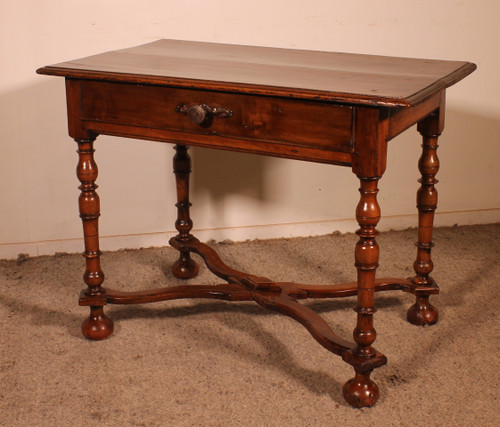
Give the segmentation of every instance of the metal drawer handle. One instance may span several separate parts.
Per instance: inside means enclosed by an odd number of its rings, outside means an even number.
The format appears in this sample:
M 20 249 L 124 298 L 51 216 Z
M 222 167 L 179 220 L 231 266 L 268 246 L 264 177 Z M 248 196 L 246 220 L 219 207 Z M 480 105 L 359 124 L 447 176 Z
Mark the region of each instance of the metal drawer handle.
M 208 126 L 211 124 L 214 117 L 223 118 L 228 118 L 233 115 L 233 111 L 229 109 L 224 107 L 216 106 L 212 107 L 206 104 L 192 104 L 194 105 L 179 104 L 176 108 L 176 112 L 186 114 L 191 122 L 203 126 Z

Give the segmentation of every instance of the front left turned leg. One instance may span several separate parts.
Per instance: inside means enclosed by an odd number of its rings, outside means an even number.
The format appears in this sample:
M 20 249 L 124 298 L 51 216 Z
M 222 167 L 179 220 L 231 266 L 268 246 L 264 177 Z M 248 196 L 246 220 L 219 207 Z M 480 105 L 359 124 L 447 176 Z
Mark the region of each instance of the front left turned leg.
M 181 249 L 179 249 L 180 254 L 179 258 L 172 267 L 172 272 L 175 277 L 182 279 L 187 279 L 195 277 L 199 270 L 199 266 L 191 257 L 189 251 L 182 249 L 182 244 L 193 240 L 194 238 L 190 233 L 193 226 L 189 211 L 191 204 L 189 200 L 189 178 L 191 171 L 191 158 L 187 152 L 188 146 L 179 144 L 174 147 L 176 151 L 173 162 L 174 173 L 176 178 L 177 200 L 176 206 L 178 211 L 178 217 L 175 224 L 178 233 L 174 238 L 180 245 Z
M 77 170 L 77 175 L 80 182 L 79 210 L 81 219 L 83 224 L 85 249 L 84 255 L 86 259 L 86 270 L 84 276 L 84 280 L 88 288 L 82 292 L 80 299 L 80 305 L 90 306 L 90 316 L 82 323 L 82 332 L 87 339 L 100 340 L 107 338 L 113 331 L 113 321 L 104 314 L 103 307 L 106 303 L 106 292 L 101 286 L 104 280 L 104 275 L 101 269 L 99 244 L 98 221 L 100 214 L 100 205 L 99 196 L 95 191 L 97 187 L 96 182 L 98 171 L 93 155 L 94 151 L 93 146 L 94 139 L 77 139 L 79 159 Z
M 353 333 L 353 337 L 357 346 L 343 354 L 343 359 L 355 368 L 355 377 L 345 383 L 343 390 L 345 399 L 353 407 L 369 407 L 375 404 L 379 396 L 378 386 L 369 378 L 373 369 L 386 364 L 386 358 L 371 346 L 375 340 L 376 334 L 373 324 L 375 275 L 379 259 L 379 248 L 375 238 L 377 234 L 376 226 L 380 218 L 380 208 L 376 198 L 378 191 L 377 185 L 378 177 L 373 178 L 360 178 L 361 186 L 360 190 L 361 196 L 356 212 L 356 217 L 360 227 L 357 233 L 359 237 L 355 251 L 355 263 L 357 270 L 358 283 L 357 306 L 357 323 Z

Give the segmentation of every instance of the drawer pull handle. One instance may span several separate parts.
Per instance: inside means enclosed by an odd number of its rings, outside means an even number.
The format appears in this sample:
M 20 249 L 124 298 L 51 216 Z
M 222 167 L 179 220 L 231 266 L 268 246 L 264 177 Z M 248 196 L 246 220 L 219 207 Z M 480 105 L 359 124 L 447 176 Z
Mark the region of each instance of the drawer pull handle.
M 176 111 L 180 113 L 186 114 L 191 122 L 203 126 L 208 126 L 211 124 L 214 117 L 223 118 L 228 118 L 233 115 L 233 111 L 229 109 L 224 107 L 216 106 L 212 107 L 206 104 L 194 104 L 192 105 L 180 104 L 176 107 Z

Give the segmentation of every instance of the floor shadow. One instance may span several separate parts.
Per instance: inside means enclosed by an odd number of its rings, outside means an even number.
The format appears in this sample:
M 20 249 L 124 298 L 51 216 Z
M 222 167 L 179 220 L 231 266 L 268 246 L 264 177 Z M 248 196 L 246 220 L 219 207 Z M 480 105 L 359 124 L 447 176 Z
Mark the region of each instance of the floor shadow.
M 33 327 L 48 326 L 66 329 L 67 333 L 74 337 L 84 339 L 81 333 L 80 326 L 86 315 L 83 313 L 80 315 L 54 309 L 47 308 L 33 303 L 6 296 L 0 296 L 0 306 L 4 307 L 22 318 L 29 318 L 29 322 Z
M 276 334 L 265 331 L 259 323 L 255 321 L 253 317 L 266 317 L 281 316 L 281 314 L 266 310 L 259 306 L 250 302 L 246 303 L 233 303 L 214 301 L 197 303 L 188 307 L 173 307 L 169 308 L 149 306 L 140 306 L 113 308 L 111 316 L 115 321 L 143 318 L 165 319 L 189 317 L 206 314 L 230 314 L 230 316 L 218 316 L 217 319 L 230 328 L 247 334 L 260 344 L 266 351 L 266 356 L 264 361 L 262 354 L 244 351 L 239 344 L 229 340 L 221 340 L 216 331 L 209 328 L 204 329 L 201 335 L 198 329 L 188 332 L 196 335 L 198 340 L 204 341 L 211 346 L 216 345 L 220 351 L 231 352 L 236 352 L 251 363 L 256 364 L 264 363 L 268 366 L 281 371 L 316 394 L 329 394 L 332 399 L 339 404 L 345 405 L 341 390 L 343 385 L 337 378 L 329 373 L 309 369 L 295 361 L 286 344 Z M 309 301 L 304 304 L 321 314 L 350 310 L 356 306 L 354 298 L 333 300 Z M 335 322 L 328 322 L 337 335 L 350 339 L 355 323 L 355 315 L 353 311 L 352 324 L 348 327 L 342 326 Z M 389 296 L 378 299 L 377 305 L 381 307 L 400 305 L 400 301 L 395 298 Z M 319 346 L 309 335 L 309 340 L 304 341 L 305 346 Z M 325 357 L 337 357 L 329 353 L 325 352 Z M 303 330 L 304 336 L 308 336 L 308 332 Z M 189 328 L 186 323 L 183 328 Z M 183 335 L 187 332 L 183 329 Z
M 153 318 L 157 319 L 172 318 L 181 318 L 207 314 L 230 314 L 230 316 L 218 316 L 217 318 L 222 324 L 231 329 L 236 330 L 248 335 L 254 340 L 260 343 L 261 347 L 266 349 L 264 357 L 260 352 L 245 351 L 235 340 L 222 340 L 217 331 L 207 327 L 202 332 L 186 323 L 183 327 L 183 335 L 192 336 L 196 335 L 198 340 L 206 342 L 208 346 L 216 346 L 218 351 L 235 352 L 252 364 L 260 364 L 264 363 L 271 368 L 282 371 L 289 377 L 300 383 L 316 394 L 329 394 L 332 399 L 340 404 L 344 404 L 341 391 L 343 383 L 339 381 L 329 373 L 308 369 L 296 362 L 286 345 L 276 334 L 268 332 L 253 318 L 257 317 L 281 316 L 277 313 L 266 310 L 253 303 L 231 303 L 215 301 L 211 302 L 199 303 L 189 307 L 181 307 L 167 308 L 147 306 L 121 307 L 112 311 L 112 318 L 117 321 L 140 318 Z M 310 336 L 310 341 L 303 344 L 313 346 L 317 345 Z M 336 357 L 330 354 L 325 351 L 325 357 Z M 324 306 L 322 311 L 328 311 Z M 309 335 L 305 330 L 303 335 Z M 336 309 L 332 307 L 330 311 Z
M 437 248 L 450 260 L 455 263 L 447 266 L 448 270 L 456 274 L 438 282 L 440 289 L 440 294 L 431 296 L 431 302 L 438 309 L 440 317 L 436 325 L 431 326 L 432 330 L 426 340 L 422 336 L 422 327 L 414 326 L 415 334 L 420 336 L 419 341 L 419 347 L 413 352 L 409 353 L 402 364 L 392 364 L 391 371 L 405 373 L 401 375 L 405 381 L 410 381 L 420 376 L 420 372 L 427 369 L 427 360 L 432 360 L 433 353 L 437 351 L 446 352 L 446 348 L 454 347 L 458 336 L 468 331 L 472 334 L 485 333 L 481 329 L 483 323 L 489 322 L 500 304 L 500 296 L 492 285 L 498 281 L 499 273 L 498 254 L 500 250 L 497 238 L 489 247 L 489 253 L 485 254 L 484 250 L 475 252 L 460 244 L 460 235 L 462 227 L 450 227 L 436 229 L 434 241 L 438 243 Z M 483 241 L 487 241 L 492 236 L 486 231 L 496 227 L 500 232 L 500 224 L 483 226 L 479 225 L 474 226 L 476 237 L 484 233 Z M 439 254 L 434 253 L 434 263 L 439 270 Z M 480 303 L 473 305 L 467 302 L 473 295 Z M 482 260 L 477 259 L 477 254 L 484 256 Z M 456 245 L 451 245 L 454 240 Z M 461 311 L 467 315 L 462 315 Z

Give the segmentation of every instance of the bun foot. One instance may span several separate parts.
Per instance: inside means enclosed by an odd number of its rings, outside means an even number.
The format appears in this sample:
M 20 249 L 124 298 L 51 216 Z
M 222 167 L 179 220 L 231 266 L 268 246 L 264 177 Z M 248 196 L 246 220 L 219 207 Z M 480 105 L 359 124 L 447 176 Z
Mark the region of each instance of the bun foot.
M 416 303 L 409 308 L 407 312 L 407 319 L 409 323 L 419 326 L 429 326 L 437 323 L 438 319 L 438 310 L 434 306 L 430 304 L 429 300 L 429 296 L 417 296 Z
M 171 270 L 174 276 L 180 279 L 189 279 L 194 277 L 198 274 L 199 270 L 199 266 L 195 261 L 190 258 L 189 254 L 185 255 L 181 253 L 181 257 L 173 264 Z
M 346 382 L 343 388 L 343 395 L 348 404 L 355 408 L 370 407 L 376 403 L 379 397 L 379 389 L 375 382 L 370 379 L 370 373 L 366 374 L 356 373 L 354 377 Z
M 98 307 L 91 307 L 91 311 L 90 315 L 82 324 L 82 330 L 83 334 L 87 339 L 94 340 L 102 340 L 108 338 L 112 333 L 114 329 L 113 321 L 104 314 L 103 307 L 102 306 Z

